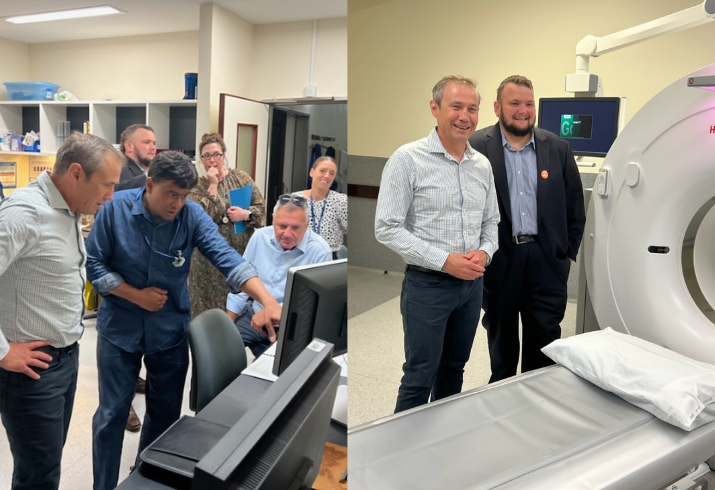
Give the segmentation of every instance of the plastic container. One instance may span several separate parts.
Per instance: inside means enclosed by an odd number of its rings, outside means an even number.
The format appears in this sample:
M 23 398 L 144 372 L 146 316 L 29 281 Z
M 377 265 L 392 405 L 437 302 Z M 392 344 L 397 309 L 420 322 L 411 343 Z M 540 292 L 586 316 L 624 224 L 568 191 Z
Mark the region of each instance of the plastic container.
M 22 144 L 22 150 L 26 152 L 40 152 L 40 141 L 38 140 L 32 145 L 28 145 Z
M 185 73 L 185 95 L 184 99 L 197 99 L 197 89 L 198 73 Z
M 8 100 L 17 101 L 33 101 L 52 100 L 54 95 L 59 90 L 59 85 L 43 82 L 4 82 L 8 96 Z

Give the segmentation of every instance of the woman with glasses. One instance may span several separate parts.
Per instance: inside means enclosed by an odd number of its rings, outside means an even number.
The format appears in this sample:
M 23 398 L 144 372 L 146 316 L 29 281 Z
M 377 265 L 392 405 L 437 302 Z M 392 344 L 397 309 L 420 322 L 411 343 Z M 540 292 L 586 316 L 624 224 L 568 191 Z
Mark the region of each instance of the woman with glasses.
M 226 144 L 218 133 L 203 134 L 199 148 L 201 161 L 207 174 L 201 177 L 188 198 L 200 204 L 218 227 L 219 232 L 228 242 L 231 247 L 243 254 L 247 244 L 255 229 L 265 226 L 265 203 L 262 194 L 248 174 L 240 170 L 225 168 Z M 227 295 L 229 291 L 224 278 L 196 249 L 193 255 L 189 279 L 189 290 L 192 307 L 192 317 L 212 308 L 225 309 Z M 250 206 L 244 209 L 230 204 L 229 191 L 252 184 L 252 197 Z M 234 223 L 242 221 L 246 229 L 240 233 L 236 233 Z
M 306 198 L 310 217 L 310 226 L 312 231 L 322 236 L 329 244 L 333 253 L 333 257 L 337 259 L 337 252 L 343 243 L 343 237 L 348 230 L 347 195 L 330 190 L 337 173 L 337 163 L 330 157 L 324 156 L 317 159 L 314 163 L 309 174 L 312 179 L 311 189 L 293 193 Z

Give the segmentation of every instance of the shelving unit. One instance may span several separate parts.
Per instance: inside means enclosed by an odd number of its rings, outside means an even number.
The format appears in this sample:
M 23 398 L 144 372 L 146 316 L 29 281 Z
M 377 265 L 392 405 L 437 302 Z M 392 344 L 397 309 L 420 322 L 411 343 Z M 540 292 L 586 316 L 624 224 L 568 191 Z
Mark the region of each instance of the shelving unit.
M 70 120 L 71 129 L 82 131 L 82 122 L 89 121 L 91 133 L 99 136 L 114 144 L 119 143 L 119 135 L 128 126 L 136 123 L 149 124 L 155 131 L 158 148 L 194 151 L 196 144 L 196 100 L 181 100 L 177 101 L 75 101 L 69 102 L 47 101 L 0 101 L 0 129 L 11 129 L 18 133 L 23 133 L 33 130 L 40 133 L 42 153 L 53 154 L 57 151 L 57 122 Z
M 26 152 L 0 151 L 0 161 L 15 161 L 17 165 L 18 188 L 29 184 L 29 169 L 31 157 L 44 156 L 43 160 L 53 163 L 53 158 L 58 148 L 57 133 L 57 124 L 61 121 L 70 121 L 71 131 L 82 131 L 84 122 L 89 121 L 90 133 L 97 135 L 114 144 L 119 144 L 121 132 L 131 124 L 147 124 L 154 129 L 157 140 L 157 148 L 179 150 L 190 153 L 195 151 L 197 142 L 196 125 L 197 100 L 159 101 L 110 101 L 0 101 L 0 131 L 13 130 L 18 134 L 24 134 L 32 130 L 40 134 L 41 152 Z

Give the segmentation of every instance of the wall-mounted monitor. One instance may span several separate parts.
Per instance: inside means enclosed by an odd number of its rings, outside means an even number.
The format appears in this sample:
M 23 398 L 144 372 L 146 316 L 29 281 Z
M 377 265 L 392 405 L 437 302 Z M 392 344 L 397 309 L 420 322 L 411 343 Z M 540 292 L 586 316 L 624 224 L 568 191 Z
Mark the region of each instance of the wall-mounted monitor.
M 621 98 L 613 97 L 573 97 L 569 98 L 541 98 L 539 102 L 538 127 L 552 132 L 570 143 L 575 156 L 586 156 L 605 157 L 618 134 L 620 106 Z

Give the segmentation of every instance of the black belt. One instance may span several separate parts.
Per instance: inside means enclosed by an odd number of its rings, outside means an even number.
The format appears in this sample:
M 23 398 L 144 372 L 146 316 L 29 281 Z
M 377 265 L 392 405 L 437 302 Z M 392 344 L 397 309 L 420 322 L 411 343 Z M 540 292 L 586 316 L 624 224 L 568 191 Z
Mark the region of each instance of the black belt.
M 536 242 L 538 241 L 538 235 L 518 235 L 513 237 L 513 242 L 516 244 L 523 244 L 527 243 Z
M 442 277 L 452 277 L 448 273 L 441 271 L 434 270 L 411 264 L 406 264 L 406 270 L 412 270 L 421 272 Z
M 55 355 L 59 354 L 64 353 L 68 354 L 72 352 L 77 345 L 77 341 L 69 346 L 57 348 L 52 346 L 47 346 L 41 347 L 35 350 L 41 351 L 51 355 Z

